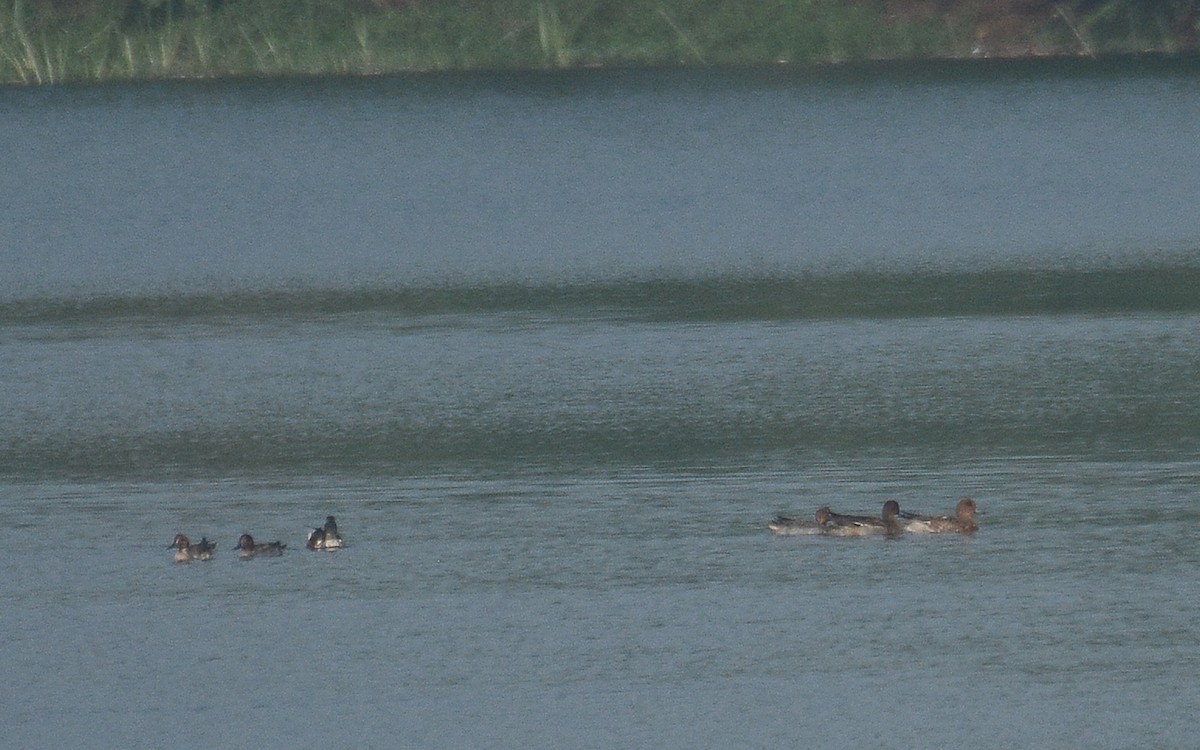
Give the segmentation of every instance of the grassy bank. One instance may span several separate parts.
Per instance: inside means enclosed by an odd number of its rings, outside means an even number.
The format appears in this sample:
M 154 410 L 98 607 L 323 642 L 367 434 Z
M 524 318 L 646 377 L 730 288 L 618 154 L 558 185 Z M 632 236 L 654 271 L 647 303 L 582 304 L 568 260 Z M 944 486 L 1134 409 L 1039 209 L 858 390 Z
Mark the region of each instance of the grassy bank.
M 326 74 L 375 74 L 406 71 L 460 69 L 551 68 L 596 65 L 754 65 L 780 62 L 817 62 L 880 58 L 960 57 L 986 55 L 1065 54 L 1194 50 L 1199 17 L 1193 0 L 1076 0 L 1072 2 L 933 0 L 513 0 L 0 0 L 0 81 L 30 83 L 157 78 Z

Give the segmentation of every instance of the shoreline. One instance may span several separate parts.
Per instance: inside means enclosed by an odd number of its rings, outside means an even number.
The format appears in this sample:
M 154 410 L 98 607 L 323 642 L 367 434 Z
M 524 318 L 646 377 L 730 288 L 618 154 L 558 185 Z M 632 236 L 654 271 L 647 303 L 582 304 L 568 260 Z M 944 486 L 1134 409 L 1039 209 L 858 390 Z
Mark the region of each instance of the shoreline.
M 123 0 L 106 5 L 99 0 L 0 0 L 0 86 L 131 81 L 385 76 L 428 73 L 611 69 L 673 69 L 830 68 L 843 64 L 954 63 L 975 60 L 1063 60 L 1196 59 L 1200 10 L 1164 15 L 1168 6 L 1189 4 L 1161 0 L 1126 16 L 1094 13 L 1083 17 L 1066 6 L 1090 7 L 1086 0 L 1063 4 L 1018 0 L 982 3 L 977 0 L 884 0 L 872 3 L 825 0 L 781 0 L 769 6 L 746 6 L 738 0 L 712 0 L 699 8 L 690 0 L 627 0 L 602 6 L 595 0 L 513 0 L 482 2 L 461 0 L 309 0 L 290 5 L 283 0 Z
M 701 74 L 808 76 L 815 80 L 885 80 L 890 77 L 907 78 L 917 71 L 920 76 L 931 80 L 954 79 L 975 75 L 1025 77 L 1036 71 L 1038 75 L 1082 77 L 1120 74 L 1140 65 L 1168 74 L 1175 73 L 1200 76 L 1200 54 L 1177 54 L 1146 52 L 1097 55 L 1043 54 L 1021 56 L 896 58 L 875 58 L 830 61 L 758 62 L 701 66 L 688 64 L 595 64 L 558 68 L 501 67 L 414 69 L 364 72 L 346 71 L 285 71 L 268 74 L 252 73 L 161 76 L 96 80 L 73 80 L 40 84 L 0 81 L 0 90 L 121 86 L 145 84 L 302 83 L 325 81 L 365 82 L 391 79 L 432 80 L 442 77 L 501 78 L 514 75 L 528 76 L 581 77 L 610 74 L 682 75 Z

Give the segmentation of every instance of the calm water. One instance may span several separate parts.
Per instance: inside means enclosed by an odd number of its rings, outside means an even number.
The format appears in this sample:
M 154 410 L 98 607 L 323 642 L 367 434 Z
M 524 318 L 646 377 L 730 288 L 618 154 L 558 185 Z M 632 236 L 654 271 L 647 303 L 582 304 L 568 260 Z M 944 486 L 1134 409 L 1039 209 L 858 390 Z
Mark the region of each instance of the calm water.
M 8 533 L 0 551 L 4 680 L 0 723 L 14 748 L 243 742 L 358 747 L 1192 747 L 1200 697 L 1200 505 L 1200 69 L 1193 64 L 1041 63 L 751 72 L 616 72 L 0 90 L 4 174 L 0 189 L 0 483 Z M 809 515 L 820 505 L 872 514 L 890 497 L 913 511 L 948 512 L 963 494 L 979 500 L 982 529 L 974 538 L 772 538 L 764 524 L 776 512 Z M 214 562 L 176 566 L 165 547 L 177 530 L 219 541 Z M 305 530 L 335 512 L 350 547 L 327 555 L 303 550 Z M 291 545 L 283 558 L 240 562 L 229 552 L 242 531 Z

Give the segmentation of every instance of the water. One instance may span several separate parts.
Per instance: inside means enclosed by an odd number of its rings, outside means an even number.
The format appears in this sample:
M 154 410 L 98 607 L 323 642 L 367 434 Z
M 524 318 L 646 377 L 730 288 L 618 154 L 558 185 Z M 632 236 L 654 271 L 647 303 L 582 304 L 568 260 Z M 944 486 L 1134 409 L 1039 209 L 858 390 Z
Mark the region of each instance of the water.
M 827 72 L 594 72 L 334 81 L 195 83 L 0 91 L 6 170 L 0 192 L 0 478 L 9 533 L 1 551 L 5 680 L 0 719 L 14 747 L 255 741 L 346 746 L 663 747 L 1189 747 L 1197 708 L 1200 373 L 1200 78 L 1191 63 L 876 66 Z M 764 524 L 774 513 L 873 512 L 889 497 L 912 510 L 946 513 L 963 494 L 979 500 L 982 529 L 974 538 L 863 540 L 770 537 Z M 219 541 L 214 562 L 176 566 L 165 548 L 176 530 Z M 351 546 L 327 555 L 303 550 L 304 532 L 334 512 Z M 241 531 L 290 544 L 284 558 L 241 562 L 229 553 Z

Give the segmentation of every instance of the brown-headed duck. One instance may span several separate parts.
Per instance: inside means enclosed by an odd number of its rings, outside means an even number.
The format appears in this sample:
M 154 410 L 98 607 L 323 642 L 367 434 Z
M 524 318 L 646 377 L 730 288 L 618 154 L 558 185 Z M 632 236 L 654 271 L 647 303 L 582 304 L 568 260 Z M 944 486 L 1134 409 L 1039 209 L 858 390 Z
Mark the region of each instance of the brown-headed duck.
M 829 519 L 829 511 L 828 507 L 822 507 L 815 515 L 815 520 L 800 519 L 782 516 L 777 516 L 767 524 L 769 529 L 776 535 L 811 535 L 824 533 L 826 525 Z
M 205 537 L 198 543 L 192 544 L 187 536 L 177 532 L 172 543 L 166 549 L 175 549 L 174 559 L 176 562 L 205 561 L 212 560 L 216 546 L 216 542 L 209 542 Z
M 827 506 L 822 509 L 827 512 L 828 523 L 822 533 L 834 536 L 851 536 L 896 535 L 902 530 L 897 521 L 899 506 L 895 500 L 888 500 L 883 506 L 881 516 L 861 516 L 840 514 L 832 512 Z
M 954 516 L 931 516 L 909 513 L 902 513 L 899 522 L 906 531 L 917 533 L 972 533 L 978 530 L 978 522 L 974 519 L 977 508 L 976 502 L 970 498 L 963 498 L 957 504 Z
M 287 545 L 279 542 L 256 543 L 250 534 L 242 534 L 239 539 L 236 548 L 239 552 L 239 557 L 246 559 L 255 557 L 278 556 L 282 555 Z

